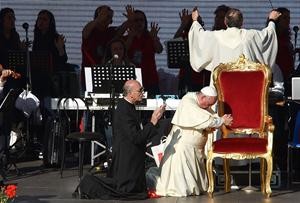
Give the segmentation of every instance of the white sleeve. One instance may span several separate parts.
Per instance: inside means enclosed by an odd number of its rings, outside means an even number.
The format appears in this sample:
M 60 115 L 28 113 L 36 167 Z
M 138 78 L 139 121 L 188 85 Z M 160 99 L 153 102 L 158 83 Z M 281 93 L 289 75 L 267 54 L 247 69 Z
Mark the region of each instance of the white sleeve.
M 209 125 L 209 127 L 214 128 L 218 128 L 224 123 L 224 119 L 220 117 L 214 117 L 216 116 L 212 117 L 211 121 Z
M 203 27 L 196 21 L 194 21 L 189 31 L 188 39 L 189 43 L 190 64 L 194 71 L 199 72 L 203 70 L 204 69 L 211 71 L 211 68 L 210 63 L 212 62 L 214 49 L 215 41 L 212 31 L 205 31 Z
M 254 38 L 252 42 L 256 42 L 258 46 L 261 46 L 259 51 L 255 53 L 258 60 L 259 61 L 264 63 L 270 67 L 271 68 L 274 66 L 276 59 L 278 47 L 277 37 L 275 27 L 275 23 L 271 21 L 270 21 L 267 27 L 260 31 L 256 31 Z

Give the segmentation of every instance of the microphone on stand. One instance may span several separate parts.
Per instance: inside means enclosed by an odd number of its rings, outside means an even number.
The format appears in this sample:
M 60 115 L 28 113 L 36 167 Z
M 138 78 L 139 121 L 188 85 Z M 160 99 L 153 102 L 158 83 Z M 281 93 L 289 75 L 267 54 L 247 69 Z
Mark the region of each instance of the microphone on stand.
M 112 64 L 113 61 L 118 59 L 120 57 L 116 54 L 114 54 L 112 58 L 106 63 L 111 64 Z
M 23 23 L 22 27 L 27 31 L 29 27 L 29 24 L 25 22 L 26 23 Z
M 29 45 L 28 32 L 29 24 L 26 22 L 22 24 L 22 26 L 25 30 L 25 36 L 26 42 L 25 43 L 27 48 Z
M 294 26 L 293 29 L 293 30 L 296 34 L 299 30 L 299 27 L 298 26 Z

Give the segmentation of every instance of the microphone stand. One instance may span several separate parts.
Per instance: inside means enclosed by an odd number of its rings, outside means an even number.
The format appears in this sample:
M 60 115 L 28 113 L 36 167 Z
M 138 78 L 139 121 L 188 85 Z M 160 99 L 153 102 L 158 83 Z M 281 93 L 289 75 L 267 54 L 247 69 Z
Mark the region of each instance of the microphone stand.
M 116 53 L 108 62 L 110 66 L 109 67 L 109 72 L 110 90 L 110 110 L 109 108 L 110 115 L 110 119 L 109 124 L 111 124 L 112 137 L 114 134 L 114 129 L 113 122 L 114 118 L 115 102 L 115 92 L 114 75 L 114 64 L 115 62 L 119 57 Z
M 26 97 L 31 89 L 31 77 L 30 60 L 30 56 L 29 47 L 30 45 L 28 35 L 28 24 L 24 23 L 23 26 L 24 30 L 25 28 L 26 39 L 25 37 L 26 54 Z M 28 142 L 29 142 L 30 138 L 30 133 L 29 129 L 30 125 L 29 118 L 26 117 L 26 135 L 27 133 L 26 142 Z M 27 144 L 29 143 L 25 143 Z
M 27 79 L 26 77 L 26 93 L 28 93 L 31 89 L 31 79 L 30 62 L 30 58 L 29 45 L 30 47 L 28 36 L 28 27 L 25 28 L 26 35 L 26 39 L 25 43 L 26 47 L 26 63 L 27 61 L 26 66 L 27 70 L 26 75 Z
M 114 68 L 113 66 L 114 58 L 110 61 L 109 72 L 110 89 L 110 109 L 109 107 L 110 116 L 109 123 L 107 124 L 111 125 L 112 133 L 113 136 L 114 134 L 114 130 L 113 121 L 114 117 L 115 103 L 115 89 L 113 80 L 114 76 Z

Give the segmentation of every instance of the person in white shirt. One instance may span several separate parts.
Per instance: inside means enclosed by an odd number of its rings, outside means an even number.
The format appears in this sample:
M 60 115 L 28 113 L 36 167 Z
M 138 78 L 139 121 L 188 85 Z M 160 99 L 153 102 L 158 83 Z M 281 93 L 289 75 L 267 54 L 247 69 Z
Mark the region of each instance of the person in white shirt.
M 274 10 L 269 13 L 269 22 L 266 28 L 261 30 L 247 29 L 242 29 L 243 21 L 243 16 L 240 10 L 232 8 L 227 12 L 224 20 L 227 27 L 227 30 L 209 31 L 205 30 L 198 22 L 199 13 L 196 7 L 195 7 L 192 13 L 193 24 L 192 25 L 189 32 L 189 44 L 190 62 L 193 69 L 198 72 L 204 69 L 211 71 L 221 63 L 235 62 L 241 54 L 244 54 L 247 59 L 256 62 L 262 63 L 268 65 L 270 68 L 274 66 L 278 47 L 274 21 L 276 21 L 281 14 L 280 12 Z

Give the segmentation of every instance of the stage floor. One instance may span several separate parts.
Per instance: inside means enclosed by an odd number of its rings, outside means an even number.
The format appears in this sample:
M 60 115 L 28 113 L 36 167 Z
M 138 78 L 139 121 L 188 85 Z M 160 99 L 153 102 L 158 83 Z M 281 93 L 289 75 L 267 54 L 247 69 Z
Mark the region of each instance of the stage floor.
M 71 202 L 78 203 L 89 202 L 91 203 L 95 202 L 99 203 L 103 202 L 123 202 L 114 200 L 110 201 L 73 199 L 72 194 L 79 181 L 77 167 L 69 168 L 64 171 L 64 177 L 60 179 L 60 173 L 58 169 L 46 168 L 41 167 L 42 161 L 39 160 L 35 161 L 16 163 L 21 174 L 17 175 L 12 167 L 8 174 L 8 181 L 5 183 L 15 183 L 18 185 L 17 196 L 14 202 L 21 203 L 66 203 Z M 264 198 L 260 191 L 248 193 L 242 190 L 234 190 L 230 193 L 224 193 L 223 189 L 219 189 L 214 195 L 214 199 L 210 199 L 207 195 L 180 198 L 172 197 L 167 197 L 136 201 L 125 201 L 128 202 L 151 203 L 205 203 L 209 202 L 214 203 L 237 203 L 241 202 L 246 203 L 261 203 L 265 202 L 269 203 L 298 202 L 300 198 L 300 188 L 295 185 L 289 189 L 285 187 L 277 189 L 273 189 L 272 197 L 268 199 Z M 85 166 L 85 172 L 89 169 L 88 165 Z

